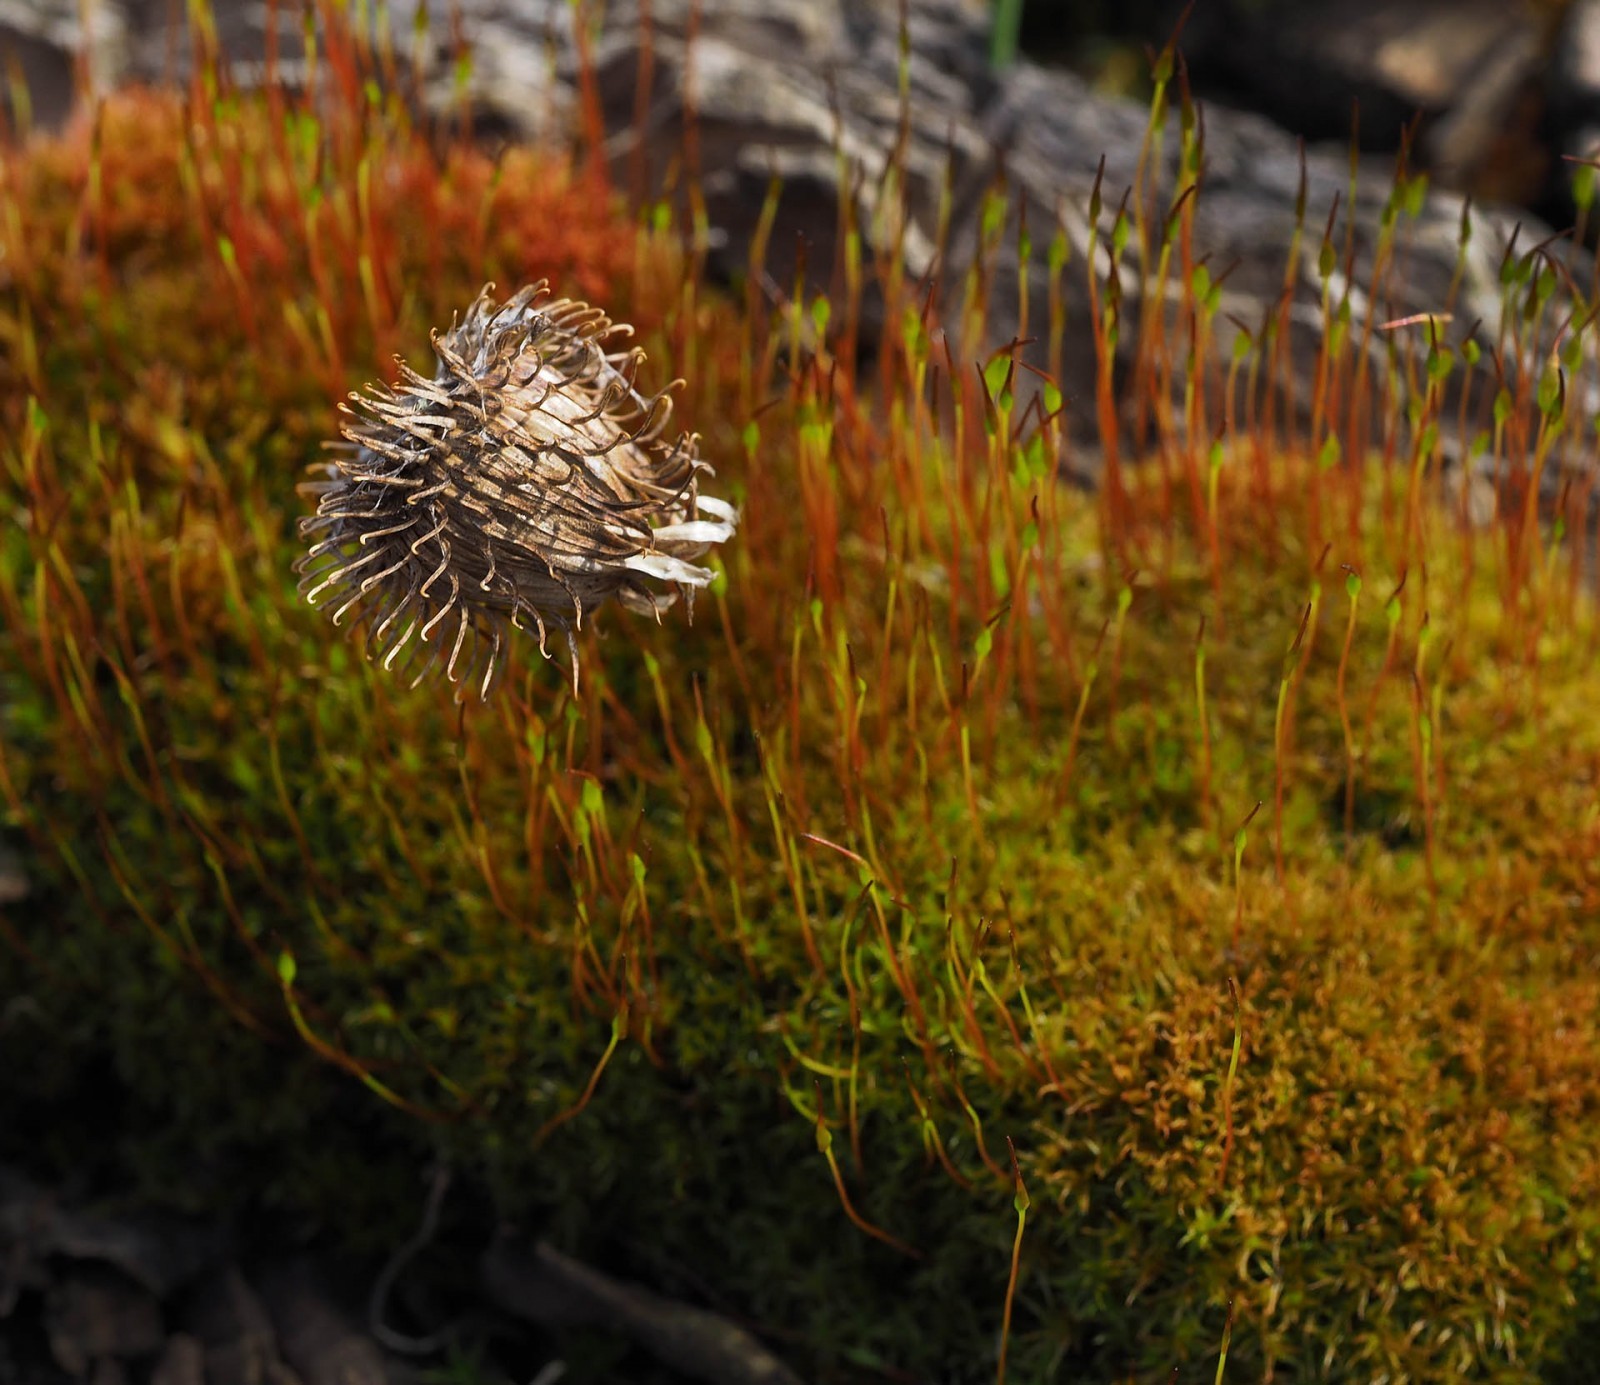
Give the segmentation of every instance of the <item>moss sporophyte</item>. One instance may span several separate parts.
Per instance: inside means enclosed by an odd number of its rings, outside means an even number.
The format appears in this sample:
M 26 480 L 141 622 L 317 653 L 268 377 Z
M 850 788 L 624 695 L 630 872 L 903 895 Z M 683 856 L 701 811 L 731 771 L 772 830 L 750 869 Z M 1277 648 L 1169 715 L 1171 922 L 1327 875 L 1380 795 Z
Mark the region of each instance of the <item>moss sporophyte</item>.
M 385 98 L 388 63 L 327 4 L 305 87 L 114 93 L 63 136 L 0 147 L 0 841 L 25 863 L 33 894 L 0 904 L 0 1155 L 321 1233 L 378 1263 L 415 1231 L 419 1168 L 443 1156 L 457 1172 L 452 1269 L 504 1218 L 597 1266 L 737 1315 L 818 1384 L 1198 1380 L 1258 1381 L 1588 1382 L 1600 1291 L 1600 634 L 1593 593 L 1598 292 L 1584 251 L 1490 243 L 1491 213 L 1475 212 L 1460 282 L 1504 297 L 1493 312 L 1453 301 L 1447 262 L 1425 323 L 1395 280 L 1440 223 L 1312 178 L 1299 260 L 1290 232 L 1230 273 L 1204 147 L 1226 120 L 1200 121 L 1173 67 L 1178 122 L 1054 217 L 1030 199 L 1033 258 L 1002 190 L 972 203 L 973 265 L 925 218 L 944 293 L 894 243 L 911 212 L 867 219 L 844 197 L 836 293 L 763 263 L 768 225 L 730 291 L 713 283 L 694 196 L 639 215 L 565 153 L 484 147 Z M 335 404 L 398 355 L 415 363 L 437 356 L 353 401 L 311 508 L 295 488 L 341 425 Z M 614 620 L 606 602 L 654 615 L 677 592 L 698 596 L 696 619 Z M 583 654 L 577 688 L 536 654 L 546 636 Z M 1100 485 L 1062 484 L 1098 423 Z M 582 299 L 634 324 L 641 362 Z M 362 624 L 368 662 L 321 612 Z M 841 188 L 873 185 L 841 155 Z

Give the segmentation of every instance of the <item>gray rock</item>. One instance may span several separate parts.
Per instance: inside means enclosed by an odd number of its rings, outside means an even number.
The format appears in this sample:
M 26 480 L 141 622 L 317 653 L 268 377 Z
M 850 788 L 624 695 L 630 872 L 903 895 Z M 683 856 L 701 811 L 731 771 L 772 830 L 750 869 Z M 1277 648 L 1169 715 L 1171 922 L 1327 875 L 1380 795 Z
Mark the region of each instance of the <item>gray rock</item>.
M 485 1288 L 494 1301 L 514 1316 L 554 1327 L 599 1323 L 634 1340 L 679 1374 L 715 1385 L 801 1385 L 798 1377 L 745 1329 L 704 1309 L 671 1301 L 645 1288 L 611 1278 L 541 1243 L 529 1249 L 504 1232 L 484 1254 L 481 1270 Z
M 19 903 L 27 898 L 31 892 L 31 884 L 25 870 L 21 857 L 0 839 L 0 906 Z
M 222 1239 L 217 1230 L 169 1215 L 148 1212 L 119 1217 L 63 1206 L 55 1196 L 14 1172 L 0 1165 L 0 1253 L 24 1283 L 50 1256 L 109 1265 L 160 1299 L 190 1280 L 218 1255 Z M 4 1317 L 9 1296 L 5 1275 L 0 1274 L 0 1317 Z
M 304 1385 L 401 1385 L 402 1369 L 393 1368 L 374 1340 L 353 1322 L 308 1262 L 294 1262 L 270 1269 L 259 1277 L 261 1297 L 267 1309 L 285 1362 Z
M 169 1337 L 151 1374 L 150 1385 L 207 1385 L 205 1370 L 205 1352 L 201 1343 L 193 1336 L 179 1332 Z
M 35 120 L 46 127 L 61 123 L 72 106 L 76 74 L 86 78 L 92 90 L 104 91 L 123 79 L 127 71 L 128 43 L 127 9 L 120 3 L 81 5 L 75 0 L 0 0 L 0 61 L 17 63 L 29 91 Z
M 202 1349 L 206 1385 L 296 1385 L 294 1376 L 282 1358 L 268 1309 L 237 1267 L 231 1264 L 205 1280 L 192 1295 L 183 1319 L 188 1332 Z
M 1062 286 L 1067 325 L 1060 366 L 1078 468 L 1093 471 L 1097 435 L 1090 295 L 1084 265 L 1093 244 L 1102 282 L 1110 273 L 1109 228 L 1137 169 L 1148 116 L 1143 107 L 1096 93 L 1071 74 L 1022 61 L 999 78 L 988 68 L 984 8 L 970 0 L 910 0 L 908 49 L 902 56 L 898 5 L 885 0 L 700 0 L 613 0 L 582 34 L 576 20 L 602 12 L 557 0 L 459 0 L 453 8 L 474 59 L 467 91 L 480 129 L 559 144 L 577 138 L 579 67 L 589 55 L 616 180 L 639 198 L 679 194 L 692 161 L 710 218 L 716 266 L 731 277 L 742 273 L 772 177 L 784 179 L 764 282 L 776 300 L 788 290 L 802 245 L 811 290 L 836 289 L 840 224 L 859 226 L 868 260 L 900 241 L 909 278 L 938 283 L 946 323 L 955 323 L 964 270 L 984 249 L 994 290 L 983 338 L 948 343 L 962 373 L 1019 334 L 1017 209 L 1025 204 L 1036 260 L 1029 278 L 1029 333 L 1038 337 L 1049 312 L 1043 250 L 1059 227 L 1072 258 Z M 1352 330 L 1377 370 L 1397 343 L 1419 360 L 1429 345 L 1425 324 L 1389 334 L 1382 323 L 1432 313 L 1445 346 L 1481 323 L 1492 340 L 1502 315 L 1499 269 L 1519 219 L 1488 206 L 1473 211 L 1471 241 L 1462 248 L 1463 199 L 1435 190 L 1398 221 L 1387 275 L 1373 283 L 1391 170 L 1364 166 L 1352 188 L 1346 149 L 1307 149 L 1262 118 L 1211 105 L 1204 110 L 1205 160 L 1194 253 L 1225 281 L 1218 316 L 1221 362 L 1204 384 L 1216 404 L 1234 323 L 1257 335 L 1280 301 L 1287 301 L 1288 362 L 1273 407 L 1303 421 L 1325 332 L 1318 258 L 1322 229 L 1337 199 L 1333 301 L 1349 300 Z M 1189 331 L 1177 293 L 1160 305 L 1143 304 L 1132 242 L 1115 272 L 1122 296 L 1117 402 L 1131 431 L 1147 427 L 1150 390 L 1129 390 L 1141 322 L 1162 322 L 1172 342 Z M 1505 7 L 1471 0 L 1476 26 L 1443 76 L 1412 67 L 1410 82 L 1443 90 L 1476 62 L 1517 67 Z M 154 20 L 159 0 L 125 0 L 123 46 L 130 75 L 168 74 L 183 44 Z M 414 53 L 422 101 L 441 111 L 460 99 L 449 35 L 438 29 Z M 1144 208 L 1153 226 L 1164 222 L 1178 185 L 1177 112 L 1150 161 Z M 217 23 L 226 50 L 251 61 L 264 51 L 266 4 L 223 4 Z M 1002 177 L 1012 200 L 1011 218 L 994 244 L 982 247 L 984 193 Z M 1550 334 L 1504 362 L 1509 379 L 1537 365 Z M 1368 46 L 1382 54 L 1390 7 L 1370 5 Z M 1287 268 L 1302 174 L 1306 190 L 1300 260 Z M 396 0 L 391 9 L 395 34 L 409 36 L 418 0 Z M 1550 238 L 1549 229 L 1524 216 L 1517 242 L 1520 253 Z M 883 326 L 883 305 L 868 297 L 862 308 L 868 348 Z M 1412 47 L 1434 0 L 1407 4 Z M 1481 388 L 1466 436 L 1484 426 L 1491 392 Z M 1049 355 L 1041 339 L 1018 356 L 1043 369 Z M 1097 179 L 1104 197 L 1098 228 L 1086 211 Z
M 128 1359 L 149 1355 L 161 1350 L 165 1335 L 160 1304 L 152 1293 L 115 1271 L 97 1265 L 76 1268 L 59 1277 L 51 1288 L 46 1307 L 46 1327 L 53 1359 L 65 1371 L 76 1376 L 86 1375 L 100 1358 Z
M 1558 41 L 1552 100 L 1558 107 L 1560 124 L 1566 135 L 1563 152 L 1577 157 L 1600 158 L 1600 0 L 1576 0 L 1567 9 L 1561 34 Z

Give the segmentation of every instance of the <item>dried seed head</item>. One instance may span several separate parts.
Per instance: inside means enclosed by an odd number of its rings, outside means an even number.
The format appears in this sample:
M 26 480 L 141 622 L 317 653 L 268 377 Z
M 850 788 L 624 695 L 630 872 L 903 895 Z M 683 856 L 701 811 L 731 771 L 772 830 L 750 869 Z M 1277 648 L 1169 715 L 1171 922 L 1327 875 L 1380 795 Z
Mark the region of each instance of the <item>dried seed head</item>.
M 437 668 L 452 682 L 486 696 L 501 662 L 508 627 L 534 626 L 544 653 L 549 626 L 565 632 L 578 673 L 573 628 L 608 598 L 657 618 L 678 596 L 710 583 L 713 572 L 689 561 L 732 535 L 737 517 L 729 504 L 699 492 L 699 478 L 710 473 L 690 435 L 663 442 L 671 400 L 635 387 L 640 350 L 606 351 L 607 341 L 630 332 L 587 304 L 565 299 L 542 304 L 542 282 L 497 305 L 488 284 L 460 323 L 432 336 L 439 367 L 430 381 L 401 362 L 398 388 L 375 385 L 351 398 L 335 460 L 301 490 L 319 497 L 316 515 L 300 521 L 302 535 L 317 537 L 297 568 L 307 600 L 336 599 L 335 624 L 354 610 L 367 623 L 367 654 L 385 665 L 422 660 L 412 686 Z

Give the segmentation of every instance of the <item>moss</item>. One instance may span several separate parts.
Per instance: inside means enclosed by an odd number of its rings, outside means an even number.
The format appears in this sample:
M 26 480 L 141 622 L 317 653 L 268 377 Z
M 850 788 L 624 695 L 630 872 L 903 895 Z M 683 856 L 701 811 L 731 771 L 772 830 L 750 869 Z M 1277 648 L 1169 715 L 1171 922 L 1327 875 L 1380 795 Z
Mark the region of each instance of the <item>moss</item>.
M 1221 465 L 1216 503 L 1189 508 L 1158 466 L 1130 474 L 1121 505 L 1049 484 L 1060 436 L 945 378 L 935 405 L 925 335 L 889 352 L 876 399 L 825 355 L 785 358 L 790 328 L 717 299 L 667 229 L 634 227 L 596 185 L 530 153 L 499 165 L 413 129 L 394 108 L 130 96 L 107 102 L 99 130 L 7 155 L 4 443 L 11 530 L 0 565 L 0 742 L 10 833 L 28 834 L 35 895 L 7 918 L 0 987 L 31 1002 L 0 1029 L 8 1101 L 47 1101 L 96 1075 L 121 1091 L 107 1164 L 201 1203 L 281 1206 L 374 1252 L 412 1223 L 415 1161 L 437 1151 L 478 1172 L 500 1209 L 577 1252 L 754 1320 L 816 1378 L 992 1376 L 1015 1222 L 1008 1136 L 1030 1196 L 1008 1355 L 1013 1379 L 1160 1378 L 1215 1357 L 1232 1303 L 1229 1377 L 1527 1380 L 1558 1369 L 1592 1312 L 1600 1160 L 1600 835 L 1595 612 L 1558 549 L 1459 528 L 1430 477 L 1412 523 L 1403 465 L 1316 469 L 1298 446 L 1258 468 L 1245 445 Z M 500 700 L 461 712 L 370 667 L 294 596 L 294 483 L 334 427 L 333 399 L 476 293 L 546 275 L 636 320 L 655 369 L 689 377 L 681 407 L 746 512 L 725 576 L 690 624 L 602 618 L 586 633 L 581 692 L 524 647 Z M 33 1158 L 70 1164 L 92 1132 L 62 1128 Z M 818 1143 L 824 1124 L 848 1204 Z

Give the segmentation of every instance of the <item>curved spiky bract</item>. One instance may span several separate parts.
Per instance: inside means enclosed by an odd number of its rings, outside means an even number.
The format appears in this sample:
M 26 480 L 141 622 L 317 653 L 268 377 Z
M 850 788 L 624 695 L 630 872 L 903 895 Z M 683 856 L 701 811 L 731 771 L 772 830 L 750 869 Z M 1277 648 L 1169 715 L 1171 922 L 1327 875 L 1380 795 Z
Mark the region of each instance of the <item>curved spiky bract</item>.
M 332 602 L 335 624 L 354 611 L 368 624 L 367 653 L 389 667 L 421 658 L 413 685 L 438 668 L 452 682 L 486 695 L 501 664 L 508 627 L 536 629 L 542 652 L 551 625 L 570 637 L 587 613 L 612 598 L 633 611 L 659 616 L 676 598 L 712 581 L 713 571 L 689 561 L 731 536 L 737 519 L 730 505 L 698 491 L 704 464 L 691 434 L 663 441 L 672 405 L 665 393 L 643 394 L 635 383 L 641 350 L 607 351 L 607 343 L 630 332 L 587 303 L 564 299 L 541 304 L 546 285 L 539 282 L 497 304 L 488 284 L 460 322 L 432 336 L 439 367 L 431 380 L 401 362 L 398 387 L 375 385 L 351 397 L 335 456 L 303 490 L 319 497 L 317 513 L 301 522 L 302 534 L 317 537 L 298 567 L 307 600 Z

